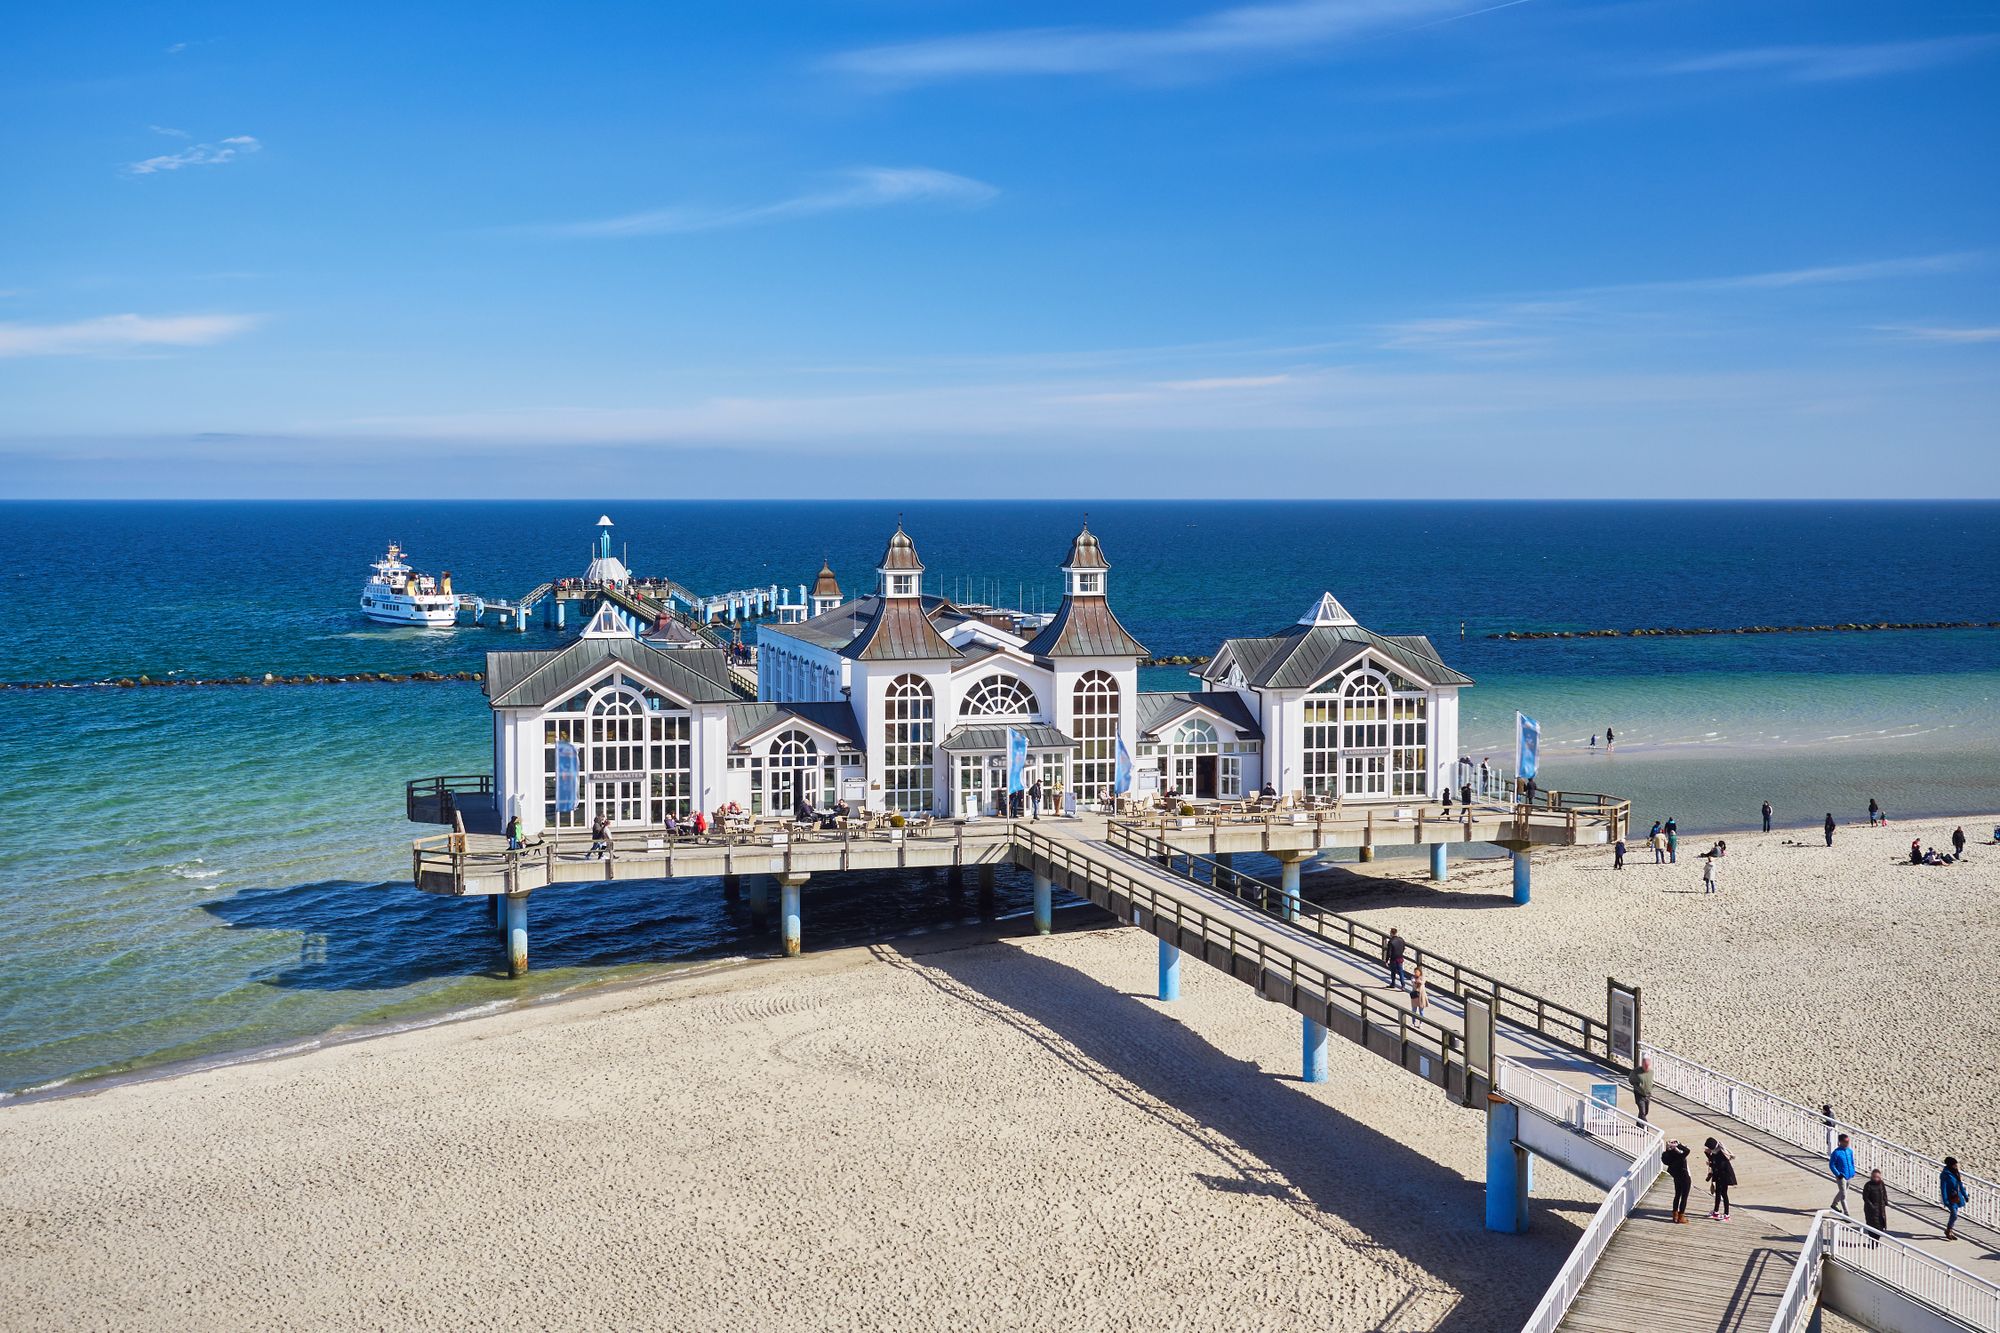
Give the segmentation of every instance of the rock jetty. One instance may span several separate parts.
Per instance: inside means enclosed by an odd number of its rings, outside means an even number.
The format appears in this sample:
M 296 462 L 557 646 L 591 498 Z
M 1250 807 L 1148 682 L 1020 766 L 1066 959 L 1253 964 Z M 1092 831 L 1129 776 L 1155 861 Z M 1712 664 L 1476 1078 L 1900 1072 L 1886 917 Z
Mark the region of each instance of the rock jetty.
M 418 671 L 406 673 L 361 672 L 357 673 L 282 675 L 267 672 L 259 676 L 242 675 L 216 678 L 174 677 L 155 678 L 148 675 L 92 680 L 59 680 L 0 682 L 0 690 L 122 689 L 163 688 L 288 686 L 402 683 L 476 682 L 483 680 L 483 673 L 475 671 L 438 672 Z
M 1491 640 L 1518 641 L 1557 639 L 1635 637 L 1687 637 L 1696 636 L 1972 629 L 2000 629 L 2000 622 L 1953 621 L 1949 622 L 1878 622 L 1772 626 L 1768 625 L 1729 627 L 1675 627 L 1546 631 L 1512 631 L 1489 633 L 1485 637 Z

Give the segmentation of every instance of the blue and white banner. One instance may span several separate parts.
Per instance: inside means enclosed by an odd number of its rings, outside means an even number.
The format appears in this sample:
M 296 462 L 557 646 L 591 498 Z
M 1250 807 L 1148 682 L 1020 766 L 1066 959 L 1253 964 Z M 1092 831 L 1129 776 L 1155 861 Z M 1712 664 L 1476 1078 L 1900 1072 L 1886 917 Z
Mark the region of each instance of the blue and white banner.
M 567 813 L 575 811 L 580 803 L 580 757 L 578 747 L 570 741 L 558 741 L 556 748 L 556 805 L 559 812 Z
M 1532 780 L 1537 776 L 1539 740 L 1539 726 L 1536 720 L 1517 711 L 1516 718 L 1517 747 L 1516 762 L 1517 776 L 1523 780 Z
M 1114 779 L 1114 792 L 1120 796 L 1129 793 L 1133 779 L 1133 768 L 1130 754 L 1121 737 L 1116 740 Z
M 1008 728 L 1007 736 L 1008 789 L 1009 793 L 1025 791 L 1028 785 L 1026 774 L 1028 761 L 1026 733 L 1014 728 Z

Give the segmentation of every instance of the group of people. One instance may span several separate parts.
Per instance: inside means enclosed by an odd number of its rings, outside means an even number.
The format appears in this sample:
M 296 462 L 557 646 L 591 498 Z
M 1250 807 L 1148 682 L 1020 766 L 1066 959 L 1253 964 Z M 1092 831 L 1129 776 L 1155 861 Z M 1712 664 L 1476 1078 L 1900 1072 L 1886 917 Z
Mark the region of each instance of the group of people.
M 1406 971 L 1405 965 L 1408 955 L 1408 941 L 1400 933 L 1399 928 L 1392 927 L 1383 943 L 1381 956 L 1391 988 L 1399 990 L 1408 989 L 1412 1014 L 1419 1018 L 1424 1017 L 1428 1006 L 1428 985 L 1422 965 L 1418 963 Z
M 1738 1184 L 1732 1155 L 1712 1136 L 1705 1139 L 1703 1147 L 1711 1196 L 1710 1220 L 1726 1222 L 1731 1220 L 1729 1191 Z M 1661 1159 L 1673 1185 L 1671 1221 L 1676 1224 L 1687 1223 L 1686 1210 L 1692 1186 L 1692 1178 L 1689 1163 L 1693 1150 L 1677 1139 L 1668 1138 Z
M 1910 846 L 1909 863 L 1913 865 L 1936 865 L 1951 864 L 1963 859 L 1965 854 L 1966 837 L 1962 826 L 1954 829 L 1951 838 L 1952 852 L 1940 853 L 1935 847 L 1925 848 L 1919 839 L 1913 839 Z
M 1848 1185 L 1858 1174 L 1850 1136 L 1832 1129 L 1831 1106 L 1822 1109 L 1829 1126 L 1828 1133 L 1835 1141 L 1828 1154 L 1828 1169 L 1836 1187 L 1828 1209 L 1851 1217 L 1847 1199 Z M 1939 1201 L 1947 1212 L 1943 1239 L 1956 1240 L 1956 1224 L 1960 1210 L 1971 1200 L 1956 1157 L 1946 1156 L 1938 1180 Z M 1888 1187 L 1881 1168 L 1870 1169 L 1867 1181 L 1861 1187 L 1864 1226 L 1871 1235 L 1888 1232 Z
M 1607 725 L 1604 732 L 1605 747 L 1607 751 L 1615 746 L 1615 730 Z M 1590 738 L 1590 748 L 1595 751 L 1598 745 L 1598 735 L 1594 732 Z

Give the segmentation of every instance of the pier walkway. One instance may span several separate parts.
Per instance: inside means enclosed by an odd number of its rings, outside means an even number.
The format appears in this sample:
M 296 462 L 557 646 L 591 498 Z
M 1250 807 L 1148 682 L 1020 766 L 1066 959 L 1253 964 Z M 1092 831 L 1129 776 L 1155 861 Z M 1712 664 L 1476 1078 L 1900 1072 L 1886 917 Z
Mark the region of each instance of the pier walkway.
M 1298 863 L 1320 846 L 1441 845 L 1471 839 L 1515 846 L 1518 868 L 1534 846 L 1609 841 L 1623 811 L 1552 808 L 1474 809 L 1449 821 L 1319 810 L 1306 819 L 1174 818 L 1152 827 L 1104 818 L 928 823 L 897 829 L 787 830 L 693 842 L 620 830 L 616 857 L 590 856 L 586 840 L 559 839 L 511 853 L 494 838 L 459 833 L 417 841 L 412 864 L 419 887 L 446 894 L 492 895 L 524 971 L 528 890 L 550 884 L 697 875 L 770 876 L 783 888 L 782 930 L 787 953 L 800 948 L 800 888 L 814 872 L 906 866 L 980 867 L 1015 863 L 1035 876 L 1035 925 L 1050 929 L 1052 889 L 1059 886 L 1159 939 L 1159 998 L 1175 998 L 1184 957 L 1218 968 L 1300 1015 L 1302 1077 L 1323 1081 L 1329 1037 L 1350 1039 L 1486 1116 L 1486 1225 L 1501 1232 L 1526 1228 L 1534 1157 L 1604 1188 L 1607 1196 L 1526 1328 L 1691 1333 L 1806 1329 L 1819 1300 L 1884 1332 L 2000 1329 L 2000 1290 L 1986 1271 L 2000 1255 L 2000 1199 L 1991 1183 L 1967 1177 L 1975 1201 L 1960 1220 L 1960 1242 L 1942 1242 L 1933 1161 L 1852 1129 L 1861 1176 L 1848 1190 L 1857 1215 L 1865 1172 L 1880 1165 L 1892 1183 L 1891 1228 L 1880 1242 L 1816 1212 L 1832 1199 L 1820 1123 L 1805 1109 L 1652 1047 L 1657 1087 L 1649 1125 L 1636 1119 L 1606 1019 L 1580 1012 L 1412 943 L 1406 962 L 1425 966 L 1433 1002 L 1423 1018 L 1386 982 L 1380 929 L 1299 897 Z M 1700 1144 L 1712 1135 L 1735 1155 L 1734 1221 L 1709 1222 Z M 1689 1224 L 1672 1225 L 1660 1154 L 1666 1137 L 1695 1148 Z M 1276 885 L 1236 871 L 1234 852 L 1272 854 L 1283 872 Z

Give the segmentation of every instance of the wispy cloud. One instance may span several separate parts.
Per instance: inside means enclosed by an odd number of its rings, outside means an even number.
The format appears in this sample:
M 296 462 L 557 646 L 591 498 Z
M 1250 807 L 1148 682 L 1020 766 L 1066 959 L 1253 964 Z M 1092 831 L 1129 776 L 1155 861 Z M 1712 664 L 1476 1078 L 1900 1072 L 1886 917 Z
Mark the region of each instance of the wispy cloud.
M 967 177 L 928 168 L 873 168 L 845 171 L 834 185 L 759 204 L 729 206 L 676 206 L 615 217 L 529 228 L 538 234 L 582 238 L 612 238 L 688 233 L 760 225 L 824 214 L 921 203 L 976 207 L 991 201 L 999 193 L 995 187 Z
M 2000 342 L 2000 326 L 1883 325 L 1878 327 L 1878 331 L 1913 341 L 1945 344 L 1968 345 Z
M 1771 46 L 1720 51 L 1663 65 L 1660 72 L 1675 75 L 1726 73 L 1767 73 L 1798 82 L 1837 81 L 1885 76 L 1925 69 L 1971 57 L 1993 46 L 1998 39 L 1992 34 L 1967 34 L 1934 39 L 1879 44 Z
M 128 164 L 126 170 L 129 174 L 144 175 L 177 170 L 188 167 L 224 164 L 260 150 L 262 145 L 255 137 L 245 135 L 227 137 L 216 143 L 197 143 L 175 153 L 156 156 Z M 180 132 L 152 127 L 162 133 L 187 137 Z
M 1715 277 L 1655 280 L 1578 289 L 1575 294 L 1725 290 L 1785 289 L 1836 284 L 1848 284 L 1940 275 L 1964 271 L 1980 264 L 1985 257 L 1984 252 L 1968 251 L 1901 257 Z
M 156 124 L 147 126 L 151 132 L 162 136 L 186 140 L 192 137 L 188 132 L 180 129 Z
M 246 314 L 148 316 L 126 313 L 56 324 L 0 323 L 0 357 L 56 355 L 103 355 L 132 352 L 151 348 L 203 346 L 213 344 L 247 331 L 261 321 L 261 316 Z
M 962 78 L 1031 75 L 1188 75 L 1217 62 L 1295 56 L 1344 41 L 1449 22 L 1527 2 L 1515 0 L 1481 6 L 1462 0 L 1292 0 L 1216 10 L 1172 25 L 1137 28 L 1057 27 L 989 31 L 859 49 L 838 54 L 825 63 L 840 72 L 902 85 Z

